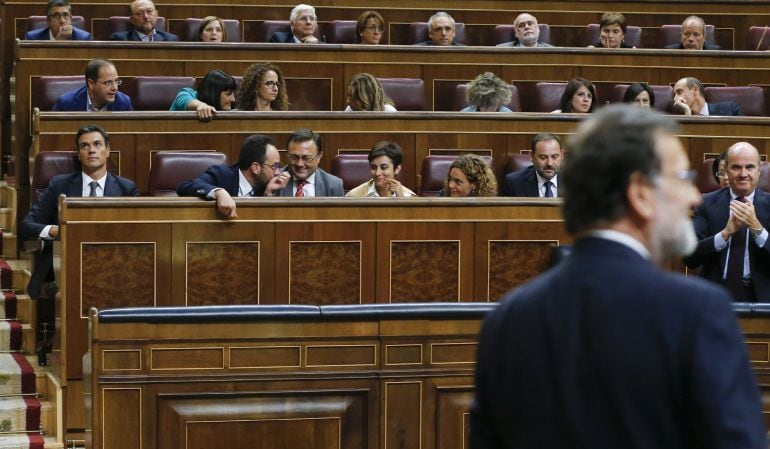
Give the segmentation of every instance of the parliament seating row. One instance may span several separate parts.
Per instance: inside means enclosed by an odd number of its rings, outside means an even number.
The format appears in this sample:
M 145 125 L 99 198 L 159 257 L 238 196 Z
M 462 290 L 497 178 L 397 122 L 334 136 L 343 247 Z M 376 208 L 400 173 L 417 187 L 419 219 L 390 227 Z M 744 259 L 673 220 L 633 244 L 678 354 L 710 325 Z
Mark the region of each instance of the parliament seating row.
M 131 97 L 134 109 L 140 111 L 167 110 L 179 90 L 184 87 L 194 87 L 200 80 L 192 77 L 178 77 L 138 76 L 127 80 L 122 91 Z M 760 86 L 707 86 L 704 91 L 707 102 L 736 101 L 746 116 L 768 116 L 765 93 Z M 533 97 L 523 102 L 516 84 L 510 85 L 511 99 L 507 106 L 514 112 L 548 112 L 559 109 L 559 101 L 566 87 L 565 82 L 541 82 L 534 85 Z M 398 111 L 426 111 L 424 83 L 423 79 L 403 78 L 379 78 L 386 93 L 394 102 Z M 78 88 L 83 84 L 83 75 L 68 76 L 46 76 L 38 78 L 33 92 L 32 105 L 43 111 L 50 110 L 57 98 L 65 92 Z M 292 102 L 292 111 L 307 107 L 316 107 L 320 110 L 331 110 L 331 92 L 320 87 L 318 83 L 289 77 L 286 81 L 290 100 L 299 92 L 298 97 L 308 101 Z M 620 102 L 629 84 L 601 84 L 597 85 L 597 104 Z M 664 112 L 672 112 L 673 89 L 669 84 L 652 86 L 656 98 L 655 108 Z M 452 94 L 452 110 L 458 111 L 468 105 L 465 96 L 467 84 L 458 82 Z M 236 75 L 236 80 L 239 84 L 242 78 Z M 522 107 L 522 103 L 529 106 Z

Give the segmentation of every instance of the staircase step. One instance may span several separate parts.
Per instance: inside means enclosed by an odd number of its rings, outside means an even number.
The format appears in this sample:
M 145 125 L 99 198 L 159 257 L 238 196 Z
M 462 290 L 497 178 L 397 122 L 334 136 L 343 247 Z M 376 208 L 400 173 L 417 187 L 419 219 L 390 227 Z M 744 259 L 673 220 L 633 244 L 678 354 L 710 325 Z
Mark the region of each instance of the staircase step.
M 65 447 L 63 442 L 57 442 L 55 438 L 49 436 L 45 436 L 44 439 L 45 440 L 44 449 L 64 449 L 64 446 Z
M 25 259 L 14 259 L 4 258 L 5 262 L 13 269 L 13 289 L 18 293 L 24 292 L 30 277 L 29 265 L 29 261 Z M 4 241 L 3 243 L 5 249 L 7 241 L 4 239 L 8 236 L 4 234 L 3 237 Z M 15 246 L 15 240 L 13 244 Z
M 35 331 L 29 323 L 22 323 L 22 352 L 26 354 L 35 354 Z
M 10 231 L 14 225 L 12 222 L 13 214 L 13 210 L 8 207 L 4 207 L 0 206 L 0 228 Z
M 22 322 L 32 325 L 35 321 L 36 315 L 36 311 L 35 304 L 28 295 L 24 294 L 18 294 L 17 297 L 17 319 Z
M 10 230 L 4 230 L 2 236 L 2 257 L 6 259 L 16 258 L 16 248 L 17 236 L 13 231 L 9 229 Z

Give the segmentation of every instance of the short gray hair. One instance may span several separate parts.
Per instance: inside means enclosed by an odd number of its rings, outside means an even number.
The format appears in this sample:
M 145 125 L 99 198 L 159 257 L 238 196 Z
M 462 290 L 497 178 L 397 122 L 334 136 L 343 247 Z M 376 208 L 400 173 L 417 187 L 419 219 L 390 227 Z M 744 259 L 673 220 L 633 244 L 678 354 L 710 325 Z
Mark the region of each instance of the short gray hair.
M 317 17 L 316 14 L 315 9 L 313 6 L 306 4 L 297 4 L 292 10 L 290 14 L 290 21 L 295 21 L 298 17 L 300 12 L 305 11 L 311 11 L 312 15 Z
M 436 20 L 440 18 L 444 18 L 448 19 L 451 23 L 454 28 L 455 24 L 455 21 L 452 16 L 445 12 L 441 11 L 436 13 L 429 18 L 428 23 L 429 29 L 432 29 L 433 23 Z

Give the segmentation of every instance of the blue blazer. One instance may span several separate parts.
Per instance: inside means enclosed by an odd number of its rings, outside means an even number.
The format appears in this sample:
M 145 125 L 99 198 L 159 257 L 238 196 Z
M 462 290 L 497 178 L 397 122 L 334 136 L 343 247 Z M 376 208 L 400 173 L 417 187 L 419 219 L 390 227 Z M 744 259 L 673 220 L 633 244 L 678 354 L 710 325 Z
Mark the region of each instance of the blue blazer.
M 710 42 L 704 42 L 703 50 L 719 50 L 722 48 L 718 45 L 709 43 Z M 681 42 L 677 43 L 671 44 L 665 46 L 664 48 L 667 49 L 684 49 L 684 47 Z
M 275 32 L 270 36 L 269 42 L 274 43 L 295 43 L 293 35 L 291 32 Z
M 113 33 L 110 38 L 110 40 L 115 41 L 141 41 L 140 37 L 133 28 L 129 27 L 127 31 Z M 154 42 L 163 41 L 179 41 L 179 37 L 174 34 L 159 30 L 155 30 L 155 35 Z
M 714 236 L 725 227 L 729 218 L 729 205 L 731 197 L 729 188 L 724 188 L 705 194 L 701 203 L 696 209 L 692 219 L 694 228 L 699 241 L 695 253 L 684 259 L 685 264 L 692 269 L 700 268 L 700 275 L 716 283 L 722 284 L 724 268 L 727 262 L 727 250 L 717 252 L 714 248 Z M 749 263 L 756 296 L 761 301 L 765 302 L 770 301 L 770 238 L 763 247 L 758 247 L 751 236 L 748 240 L 749 246 Z M 753 203 L 757 217 L 766 229 L 770 228 L 770 194 L 757 188 Z
M 52 109 L 54 111 L 86 111 L 87 107 L 87 88 L 85 85 L 77 89 L 66 93 L 57 99 Z M 130 97 L 123 93 L 118 91 L 114 102 L 107 106 L 107 111 L 129 111 L 133 110 Z
M 731 302 L 724 290 L 703 280 L 661 270 L 624 245 L 597 237 L 577 240 L 573 253 L 553 268 L 530 283 L 506 295 L 498 308 L 486 317 L 480 337 L 476 370 L 476 396 L 470 415 L 470 448 L 623 448 L 629 449 L 734 448 L 760 448 L 767 447 L 760 395 Z
M 435 46 L 434 42 L 431 40 L 427 40 L 415 44 L 413 45 L 424 46 Z M 464 44 L 457 43 L 452 41 L 451 46 L 464 46 Z
M 50 35 L 49 28 L 48 27 L 29 31 L 25 34 L 25 40 L 50 40 Z M 77 27 L 73 26 L 73 32 L 70 40 L 92 40 L 92 37 L 90 33 Z
M 224 188 L 231 196 L 236 197 L 239 191 L 239 169 L 237 163 L 230 166 L 224 164 L 210 166 L 200 175 L 194 180 L 188 180 L 184 181 L 178 186 L 177 193 L 180 196 L 197 196 L 204 199 L 210 199 L 206 196 L 213 188 Z
M 536 173 L 533 166 L 529 166 L 510 173 L 505 176 L 500 194 L 502 196 L 525 197 L 539 197 L 538 183 Z
M 725 102 L 711 103 L 706 103 L 709 111 L 709 115 L 720 116 L 742 116 L 744 115 L 739 106 L 736 102 L 732 101 L 723 101 Z
M 342 179 L 326 172 L 320 168 L 317 168 L 315 172 L 315 196 L 320 197 L 340 197 L 345 195 Z M 294 180 L 292 177 L 287 185 L 279 192 L 279 196 L 290 197 L 294 196 L 293 190 L 294 186 Z
M 36 240 L 46 225 L 59 225 L 58 200 L 61 194 L 71 197 L 82 197 L 82 172 L 78 172 L 63 174 L 55 176 L 51 179 L 48 186 L 43 192 L 21 223 L 20 236 L 23 240 Z M 28 290 L 30 297 L 35 298 L 39 295 L 42 284 L 47 280 L 53 280 L 52 261 L 52 245 L 50 240 L 44 240 L 45 244 L 43 250 L 35 254 L 35 268 L 29 281 Z M 105 183 L 104 197 L 138 196 L 138 192 L 135 183 L 127 179 L 108 173 Z

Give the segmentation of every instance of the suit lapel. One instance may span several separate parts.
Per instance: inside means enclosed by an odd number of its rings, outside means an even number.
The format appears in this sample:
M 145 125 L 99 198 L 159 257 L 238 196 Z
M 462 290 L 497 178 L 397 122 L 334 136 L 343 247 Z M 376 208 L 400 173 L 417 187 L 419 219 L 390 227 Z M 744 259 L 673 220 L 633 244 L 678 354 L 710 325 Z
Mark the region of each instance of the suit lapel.
M 325 190 L 325 186 L 323 174 L 320 168 L 318 168 L 315 173 L 315 196 L 325 196 L 326 194 Z
M 82 197 L 82 182 L 83 184 L 82 171 L 74 174 L 70 179 L 65 192 L 66 196 L 71 197 Z
M 531 167 L 527 174 L 527 182 L 525 187 L 527 196 L 534 197 L 539 197 L 540 195 L 536 173 L 533 167 Z

